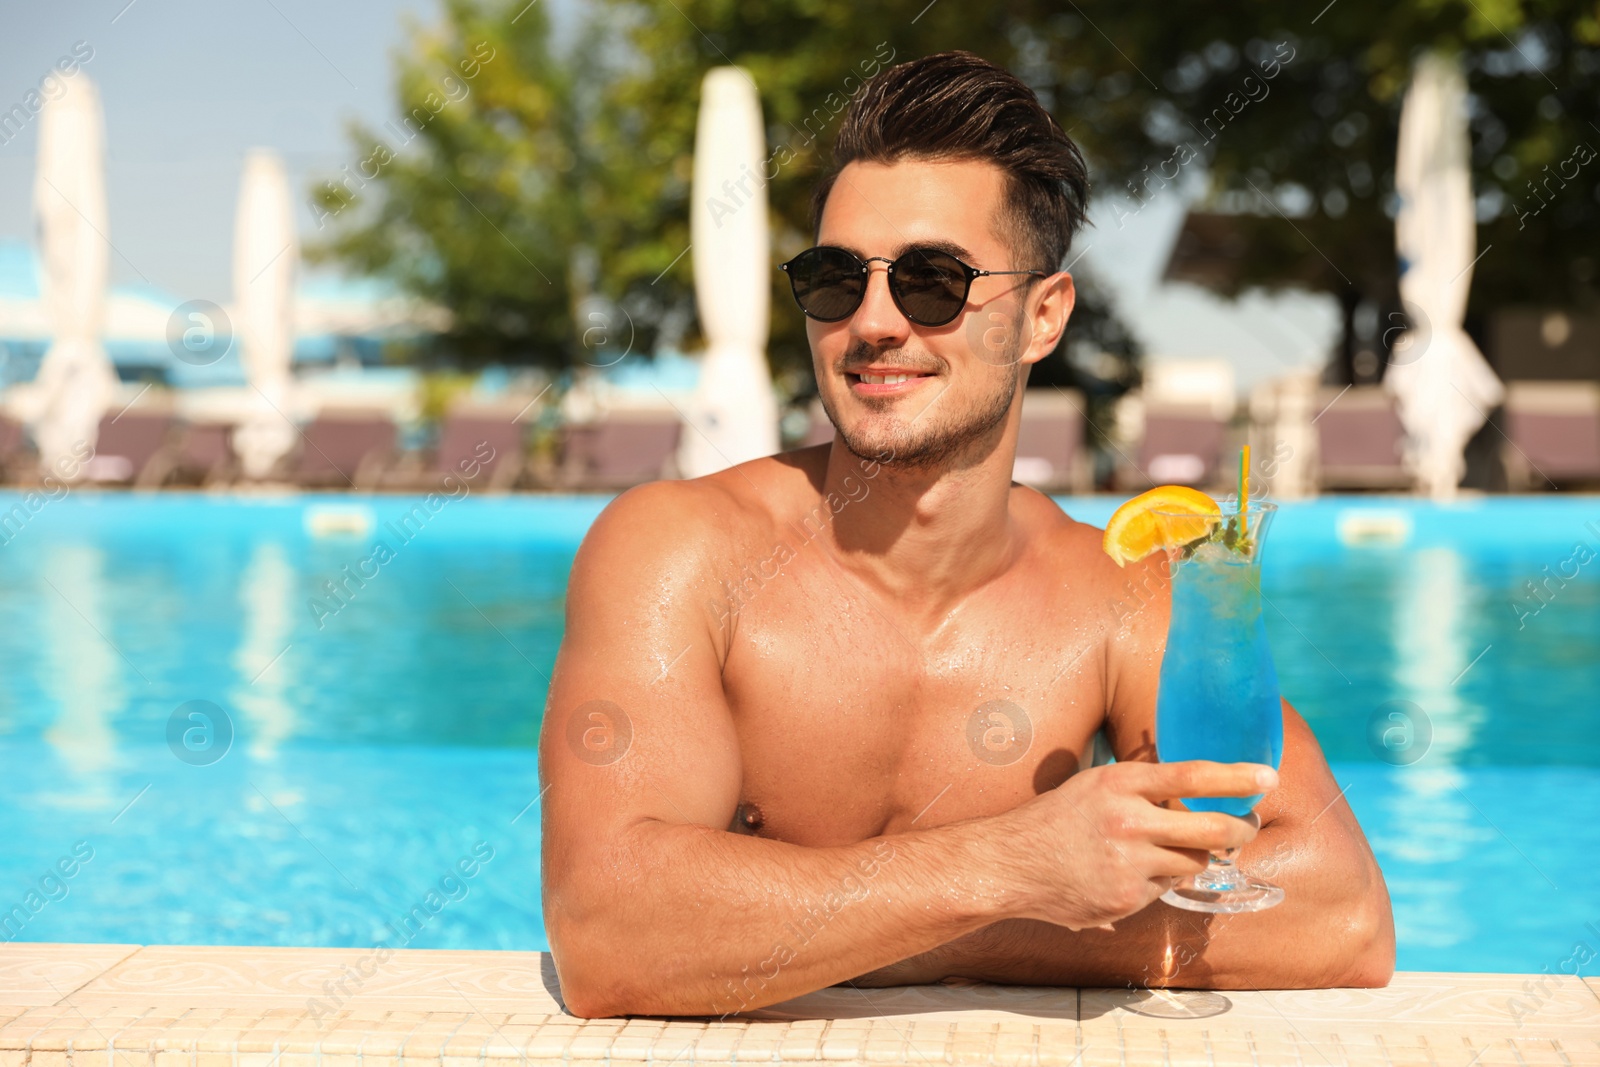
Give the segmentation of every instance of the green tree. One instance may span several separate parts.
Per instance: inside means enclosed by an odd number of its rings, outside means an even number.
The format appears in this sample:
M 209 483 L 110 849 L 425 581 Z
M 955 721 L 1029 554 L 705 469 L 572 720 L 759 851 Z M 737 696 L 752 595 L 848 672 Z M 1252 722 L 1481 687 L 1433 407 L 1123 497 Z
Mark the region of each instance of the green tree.
M 452 310 L 456 326 L 438 342 L 438 353 L 466 361 L 604 363 L 584 346 L 588 320 L 573 313 L 589 288 L 626 313 L 636 351 L 648 352 L 661 334 L 688 320 L 687 341 L 695 339 L 688 227 L 693 144 L 701 80 L 710 67 L 735 63 L 750 73 L 761 96 L 771 155 L 767 162 L 776 264 L 810 244 L 809 198 L 844 108 L 866 79 L 894 62 L 958 44 L 1001 56 L 1010 50 L 1003 23 L 947 5 L 919 20 L 913 4 L 891 4 L 874 13 L 839 0 L 778 0 L 758 6 L 711 0 L 665 4 L 599 0 L 571 47 L 556 47 L 540 6 L 448 0 L 440 27 L 416 30 L 399 66 L 400 105 L 405 114 L 439 108 L 400 153 L 363 186 L 320 184 L 315 192 L 322 211 L 338 218 L 319 254 L 398 279 L 405 287 Z M 1072 337 L 1095 355 L 1110 352 L 1112 369 L 1099 379 L 1059 358 L 1034 372 L 1039 381 L 1087 384 L 1095 395 L 1118 393 L 1133 381 L 1137 347 L 1099 291 L 1086 279 Z M 774 268 L 771 361 L 786 392 L 808 392 L 810 362 L 802 318 L 794 308 L 783 275 Z M 444 78 L 464 79 L 461 60 L 484 46 L 494 51 L 460 98 L 438 107 Z M 350 134 L 362 161 L 393 132 L 356 127 Z
M 1600 300 L 1593 238 L 1600 226 L 1600 166 L 1582 166 L 1600 140 L 1600 5 L 1572 0 L 1343 0 L 1300 7 L 1229 2 L 1184 10 L 1182 17 L 1145 5 L 1067 5 L 1025 0 L 1012 6 L 1016 65 L 1046 94 L 1091 155 L 1102 192 L 1119 188 L 1137 205 L 1161 189 L 1175 168 L 1204 181 L 1204 206 L 1235 216 L 1224 234 L 1240 251 L 1213 284 L 1227 293 L 1297 284 L 1336 295 L 1350 320 L 1362 302 L 1378 308 L 1376 343 L 1398 336 L 1400 314 L 1393 232 L 1395 152 L 1401 103 L 1416 58 L 1429 48 L 1458 56 L 1467 79 L 1480 247 L 1491 249 L 1475 268 L 1468 325 L 1476 329 L 1495 307 L 1522 302 L 1592 307 Z M 1347 335 L 1346 375 L 1356 346 Z
M 572 267 L 587 260 L 584 249 L 604 249 L 606 266 L 621 276 L 662 271 L 686 241 L 687 225 L 660 218 L 631 153 L 636 145 L 624 117 L 607 110 L 600 94 L 615 58 L 598 26 L 590 25 L 558 51 L 543 7 L 447 0 L 439 26 L 413 28 L 409 50 L 396 58 L 400 122 L 349 130 L 357 161 L 311 190 L 316 211 L 328 235 L 311 254 L 394 279 L 405 289 L 449 309 L 454 322 L 429 355 L 458 363 L 538 363 L 557 368 L 599 353 L 584 350 L 582 333 L 574 329 L 573 305 L 595 281 Z M 683 297 L 682 288 L 670 286 L 664 301 Z
M 329 251 L 365 269 L 385 271 L 455 312 L 457 327 L 444 343 L 461 357 L 566 363 L 586 355 L 571 310 L 588 278 L 570 264 L 597 261 L 596 289 L 630 314 L 647 352 L 658 328 L 692 309 L 687 227 L 691 154 L 700 80 L 708 67 L 732 63 L 748 69 L 760 90 L 774 156 L 769 191 L 778 259 L 809 243 L 808 197 L 843 108 L 865 74 L 893 61 L 962 46 L 1008 65 L 1033 86 L 1088 155 L 1096 190 L 1129 198 L 1099 202 L 1094 218 L 1106 228 L 1167 187 L 1196 182 L 1205 208 L 1232 216 L 1226 231 L 1238 251 L 1210 283 L 1225 292 L 1299 285 L 1336 295 L 1352 322 L 1358 305 L 1374 306 L 1380 342 L 1400 319 L 1393 235 L 1393 169 L 1400 103 L 1416 56 L 1431 48 L 1460 56 L 1471 94 L 1474 179 L 1486 255 L 1475 268 L 1469 329 L 1502 304 L 1533 301 L 1591 308 L 1600 297 L 1593 237 L 1600 219 L 1600 167 L 1587 162 L 1600 142 L 1600 13 L 1593 0 L 1344 0 L 1304 9 L 1228 0 L 1177 14 L 1151 5 L 1014 0 L 1002 10 L 917 0 L 860 7 L 845 0 L 596 0 L 575 47 L 554 50 L 542 8 L 449 0 L 440 29 L 418 32 L 400 67 L 402 106 L 411 111 L 480 39 L 496 49 L 466 100 L 447 107 L 420 131 L 420 148 L 387 167 L 354 199 L 361 225 L 340 230 Z M 774 270 L 773 366 L 799 381 L 807 360 L 802 327 Z M 1134 346 L 1089 285 L 1089 300 L 1069 339 L 1131 353 Z M 363 155 L 372 133 L 354 132 Z M 1113 379 L 1132 380 L 1131 361 Z

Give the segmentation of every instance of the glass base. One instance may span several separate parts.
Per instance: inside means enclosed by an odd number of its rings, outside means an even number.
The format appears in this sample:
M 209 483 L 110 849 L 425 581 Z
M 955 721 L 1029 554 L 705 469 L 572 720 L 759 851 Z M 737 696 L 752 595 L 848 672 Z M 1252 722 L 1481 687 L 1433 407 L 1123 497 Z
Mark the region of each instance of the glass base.
M 1223 1014 L 1231 1009 L 1232 1001 L 1222 994 L 1210 991 L 1147 989 L 1133 994 L 1127 1003 L 1121 1005 L 1124 1009 L 1149 1017 L 1168 1019 L 1199 1019 Z
M 1284 890 L 1266 881 L 1249 876 L 1238 869 L 1230 860 L 1212 856 L 1208 868 L 1196 875 L 1180 879 L 1158 899 L 1172 906 L 1193 911 L 1228 914 L 1261 911 L 1277 905 L 1284 899 Z

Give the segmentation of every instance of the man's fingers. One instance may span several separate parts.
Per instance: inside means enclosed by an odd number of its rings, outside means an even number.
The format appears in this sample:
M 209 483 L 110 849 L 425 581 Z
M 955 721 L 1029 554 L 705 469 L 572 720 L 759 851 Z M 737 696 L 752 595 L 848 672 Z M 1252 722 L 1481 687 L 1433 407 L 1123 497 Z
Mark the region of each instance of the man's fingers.
M 1210 854 L 1208 850 L 1199 850 L 1180 848 L 1169 848 L 1161 850 L 1170 857 L 1164 869 L 1169 881 L 1175 881 L 1179 878 L 1200 873 L 1209 866 Z
M 1118 765 L 1141 768 L 1131 773 L 1133 791 L 1153 801 L 1190 797 L 1251 796 L 1271 790 L 1278 784 L 1277 771 L 1267 765 L 1250 763 L 1221 763 L 1199 760 L 1168 763 L 1131 763 Z
M 1254 839 L 1259 827 L 1259 821 L 1213 812 L 1182 812 L 1152 807 L 1145 813 L 1148 820 L 1146 838 L 1153 845 L 1169 849 L 1203 852 L 1220 852 L 1232 848 L 1240 848 Z
M 1197 874 L 1208 867 L 1210 863 L 1210 850 L 1173 849 L 1183 860 L 1192 866 L 1192 870 L 1186 871 L 1185 874 Z

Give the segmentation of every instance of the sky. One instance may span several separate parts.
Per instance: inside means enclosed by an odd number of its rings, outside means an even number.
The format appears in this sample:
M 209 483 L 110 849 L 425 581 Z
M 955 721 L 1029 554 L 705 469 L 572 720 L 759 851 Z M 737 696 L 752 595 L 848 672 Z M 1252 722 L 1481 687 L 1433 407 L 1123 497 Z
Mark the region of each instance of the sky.
M 75 0 L 71 3 L 13 3 L 0 36 L 0 113 L 22 101 L 62 56 L 93 49 L 82 68 L 99 86 L 105 110 L 112 284 L 149 283 L 181 299 L 229 300 L 233 219 L 245 152 L 256 146 L 273 147 L 285 160 L 292 188 L 303 191 L 355 159 L 344 130 L 352 119 L 375 125 L 394 116 L 391 53 L 407 39 L 407 21 L 433 22 L 436 0 Z M 1240 388 L 1295 367 L 1321 365 L 1336 338 L 1337 318 L 1332 298 L 1297 295 L 1226 302 L 1192 286 L 1158 280 L 1187 206 L 1179 195 L 1168 195 L 1132 213 L 1101 201 L 1090 214 L 1096 225 L 1079 238 L 1083 266 L 1105 281 L 1151 360 L 1221 358 L 1233 363 Z M 37 118 L 0 149 L 0 240 L 33 238 L 32 198 Z M 579 10 L 584 0 L 554 0 L 558 25 Z M 317 227 L 304 197 L 299 198 L 302 241 Z

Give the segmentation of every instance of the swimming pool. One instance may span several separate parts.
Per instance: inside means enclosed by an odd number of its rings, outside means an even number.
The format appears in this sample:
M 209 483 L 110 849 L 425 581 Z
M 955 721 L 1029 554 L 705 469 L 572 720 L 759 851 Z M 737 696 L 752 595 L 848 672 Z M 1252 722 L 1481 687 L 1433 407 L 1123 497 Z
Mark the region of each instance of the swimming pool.
M 418 498 L 234 497 L 79 493 L 45 502 L 0 493 L 0 792 L 7 844 L 0 858 L 0 936 L 3 940 L 544 949 L 539 904 L 537 734 L 571 556 L 604 498 L 469 498 L 417 510 Z M 1600 556 L 1600 524 L 1600 501 L 1593 497 L 1495 498 L 1446 508 L 1368 496 L 1284 506 L 1263 564 L 1268 626 L 1284 690 L 1312 723 L 1378 854 L 1394 897 L 1402 970 L 1560 971 L 1579 943 L 1600 953 L 1600 897 L 1591 868 L 1600 840 L 1600 722 Z M 1103 523 L 1116 501 L 1063 499 L 1069 514 Z

